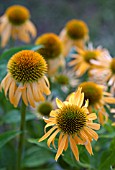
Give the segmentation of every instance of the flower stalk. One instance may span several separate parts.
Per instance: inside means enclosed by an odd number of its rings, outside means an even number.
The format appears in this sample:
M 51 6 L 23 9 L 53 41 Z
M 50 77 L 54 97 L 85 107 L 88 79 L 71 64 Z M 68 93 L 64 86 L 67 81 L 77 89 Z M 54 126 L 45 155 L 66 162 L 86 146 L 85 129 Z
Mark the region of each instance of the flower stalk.
M 25 129 L 26 117 L 26 106 L 22 100 L 21 116 L 20 129 L 21 133 L 19 137 L 18 151 L 17 160 L 17 170 L 21 170 L 21 163 L 23 155 L 24 145 L 24 133 Z

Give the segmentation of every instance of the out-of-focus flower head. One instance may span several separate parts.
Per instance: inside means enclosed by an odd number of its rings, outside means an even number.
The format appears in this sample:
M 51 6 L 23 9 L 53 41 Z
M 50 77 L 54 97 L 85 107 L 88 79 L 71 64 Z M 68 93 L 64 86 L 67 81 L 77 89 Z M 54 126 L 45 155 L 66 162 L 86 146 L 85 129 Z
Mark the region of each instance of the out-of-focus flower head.
M 109 105 L 107 104 L 115 104 L 115 98 L 113 97 L 112 97 L 111 93 L 109 93 L 105 91 L 104 90 L 104 86 L 96 84 L 97 83 L 91 82 L 84 82 L 80 84 L 79 87 L 82 87 L 82 92 L 83 92 L 85 96 L 85 100 L 88 99 L 89 101 L 89 105 L 88 109 L 91 111 L 95 110 L 95 111 L 97 110 L 99 122 L 102 124 L 106 123 L 108 119 L 108 113 L 107 113 L 105 108 L 103 107 L 106 106 L 110 109 L 111 112 L 111 109 Z
M 56 74 L 53 78 L 54 80 L 53 81 L 60 85 L 62 89 L 65 93 L 68 92 L 69 88 L 71 87 L 72 88 L 76 88 L 79 83 L 79 81 L 76 77 L 76 76 L 73 71 L 69 70 L 66 68 L 64 70 Z
M 29 10 L 25 7 L 20 5 L 15 5 L 8 7 L 6 11 L 3 16 L 0 17 L 0 28 L 1 44 L 2 47 L 6 46 L 7 43 L 10 37 L 11 36 L 14 40 L 18 39 L 26 43 L 29 43 L 31 39 L 31 35 L 33 37 L 35 37 L 37 33 L 36 28 L 32 22 L 30 20 L 30 14 Z
M 88 71 L 92 68 L 92 65 L 90 61 L 93 59 L 96 59 L 102 56 L 106 55 L 107 51 L 107 50 L 100 47 L 100 46 L 96 48 L 93 48 L 93 46 L 90 42 L 88 45 L 88 47 L 83 48 L 85 49 L 81 49 L 77 47 L 76 46 L 76 50 L 77 54 L 72 54 L 72 56 L 70 56 L 74 59 L 73 60 L 69 62 L 69 66 L 73 66 L 73 70 L 75 71 L 77 76 L 80 77 L 82 76 Z
M 48 118 L 50 114 L 50 113 L 53 109 L 53 105 L 51 101 L 43 101 L 45 102 L 40 102 L 36 104 L 36 107 L 34 112 L 38 118 L 45 118 L 43 117 Z
M 63 48 L 62 43 L 57 35 L 53 33 L 46 33 L 38 37 L 35 43 L 37 45 L 43 45 L 43 48 L 40 48 L 38 51 L 45 59 L 47 61 L 48 65 L 48 75 L 53 75 L 57 70 L 60 66 L 64 66 L 65 65 L 65 61 L 62 55 L 62 52 Z
M 69 141 L 70 142 L 70 146 L 73 153 L 77 161 L 79 161 L 79 153 L 77 145 L 84 145 L 90 155 L 93 154 L 92 149 L 91 143 L 93 139 L 97 140 L 98 138 L 98 134 L 93 130 L 97 130 L 100 128 L 100 124 L 94 123 L 93 122 L 97 117 L 95 113 L 90 113 L 87 108 L 88 106 L 88 99 L 87 102 L 86 100 L 84 105 L 83 106 L 84 98 L 84 93 L 81 93 L 81 88 L 77 88 L 79 89 L 73 94 L 71 96 L 68 101 L 63 102 L 57 98 L 56 101 L 58 108 L 59 109 L 53 110 L 51 111 L 49 119 L 45 119 L 46 124 L 45 129 L 48 127 L 53 126 L 39 141 L 40 142 L 44 140 L 49 137 L 48 141 L 47 142 L 48 147 L 50 147 L 51 142 L 55 149 L 55 146 L 54 141 L 57 134 L 60 133 L 58 141 L 58 148 L 57 153 L 55 157 L 56 162 L 62 153 L 62 152 L 67 150 L 68 146 Z
M 86 41 L 88 41 L 89 37 L 88 35 L 89 31 L 87 26 L 85 22 L 81 20 L 71 19 L 73 20 L 68 21 L 65 26 L 61 32 L 59 36 L 64 46 L 63 51 L 63 55 L 66 56 L 67 56 L 70 51 L 70 49 L 74 46 L 78 46 L 79 48 L 83 48 L 85 44 Z
M 100 75 L 105 74 L 107 75 L 103 78 L 103 82 L 104 81 L 107 83 L 110 88 L 111 93 L 115 96 L 115 58 L 112 58 L 110 54 L 109 53 L 108 51 L 106 54 L 101 56 L 102 57 L 99 57 L 95 60 L 91 60 L 91 62 L 94 66 L 92 70 L 91 69 L 90 74 L 93 76 L 97 75 L 100 76 L 98 75 L 102 74 Z
M 45 99 L 43 95 L 43 94 L 50 95 L 49 84 L 47 77 L 46 78 L 45 74 L 47 71 L 47 66 L 46 62 L 42 56 L 38 53 L 30 50 L 23 50 L 19 52 L 18 52 L 11 57 L 9 61 L 7 66 L 8 70 L 8 72 L 4 79 L 2 80 L 1 85 L 4 91 L 6 96 L 8 94 L 10 102 L 15 106 L 13 107 L 17 107 L 18 104 L 21 98 L 23 98 L 22 99 L 26 105 L 30 104 L 30 106 L 35 107 L 35 102 L 44 101 Z

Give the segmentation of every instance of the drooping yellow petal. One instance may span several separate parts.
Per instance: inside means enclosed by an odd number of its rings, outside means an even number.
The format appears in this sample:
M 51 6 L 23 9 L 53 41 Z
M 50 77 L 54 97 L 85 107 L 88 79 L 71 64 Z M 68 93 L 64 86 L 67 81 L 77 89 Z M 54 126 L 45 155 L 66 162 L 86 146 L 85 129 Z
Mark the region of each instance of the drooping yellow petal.
M 64 149 L 64 151 L 66 151 L 68 147 L 68 139 L 67 137 Z
M 60 142 L 60 144 L 58 148 L 57 153 L 55 157 L 56 162 L 57 160 L 62 153 L 64 149 L 65 145 L 68 135 L 64 135 Z
M 36 28 L 32 22 L 28 20 L 26 23 L 26 28 L 28 32 L 31 32 L 29 33 L 33 36 L 31 37 L 35 37 L 37 33 L 37 32 Z
M 9 99 L 12 104 L 14 101 L 14 94 L 16 89 L 16 85 L 15 81 L 12 81 L 9 89 Z
M 61 130 L 57 129 L 49 138 L 47 142 L 48 147 L 50 147 L 50 145 L 53 140 L 59 132 Z
M 4 82 L 5 84 L 4 84 L 4 91 L 6 96 L 7 95 L 7 93 L 12 81 L 12 78 L 9 76 L 9 78 L 7 79 L 7 81 Z M 2 85 L 2 84 L 1 85 Z M 3 87 L 3 86 L 2 86 Z
M 96 140 L 98 139 L 98 134 L 93 130 L 87 127 L 84 127 L 84 129 L 85 133 L 89 135 Z
M 79 152 L 75 141 L 72 137 L 71 135 L 70 138 L 70 146 L 75 157 L 78 162 L 79 160 Z
M 59 136 L 58 143 L 58 148 L 59 146 L 61 141 L 63 136 L 63 135 L 62 131 Z
M 83 141 L 77 136 L 75 134 L 74 139 L 77 145 L 78 144 L 82 144 L 83 146 Z
M 35 107 L 34 99 L 31 87 L 29 83 L 27 85 L 27 98 L 29 102 L 32 107 Z
M 26 106 L 28 106 L 27 96 L 26 87 L 25 85 L 25 87 L 22 91 L 22 98 Z
M 90 155 L 92 155 L 93 154 L 92 149 L 92 147 L 90 141 L 86 141 L 85 144 L 85 146 Z
M 14 104 L 14 107 L 17 107 L 18 104 L 22 94 L 22 90 L 21 92 L 20 87 L 19 85 L 15 92 L 13 104 Z
M 32 89 L 33 96 L 36 102 L 38 102 L 40 99 L 38 91 L 39 86 L 38 88 L 38 83 L 37 82 L 33 82 L 31 85 L 31 89 Z
M 52 127 L 42 138 L 40 138 L 38 142 L 40 142 L 46 139 L 58 126 L 56 126 Z

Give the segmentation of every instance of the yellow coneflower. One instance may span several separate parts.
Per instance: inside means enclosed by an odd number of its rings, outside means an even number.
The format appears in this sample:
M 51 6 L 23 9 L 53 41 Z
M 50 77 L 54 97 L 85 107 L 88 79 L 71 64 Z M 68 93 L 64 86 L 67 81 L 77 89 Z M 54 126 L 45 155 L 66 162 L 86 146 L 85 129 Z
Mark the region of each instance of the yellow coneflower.
M 64 46 L 63 51 L 64 56 L 68 56 L 67 55 L 69 52 L 71 48 L 71 47 L 76 46 L 80 47 L 78 48 L 83 48 L 85 43 L 89 38 L 88 33 L 89 31 L 87 26 L 85 22 L 81 20 L 71 19 L 73 20 L 68 21 L 65 27 L 61 32 L 59 36 L 60 36 L 61 41 L 62 41 Z
M 38 51 L 46 60 L 48 64 L 48 74 L 51 75 L 55 73 L 59 67 L 59 66 L 63 66 L 64 64 L 64 60 L 62 54 L 62 43 L 57 35 L 53 33 L 46 33 L 37 38 L 36 42 L 34 43 L 37 45 L 38 45 L 42 44 L 44 47 L 39 49 Z
M 108 85 L 109 86 L 110 86 L 111 93 L 115 96 L 115 58 L 112 58 L 109 53 L 109 51 L 107 54 L 97 58 L 97 60 L 91 60 L 91 63 L 95 65 L 94 66 L 92 70 L 89 72 L 93 75 L 92 76 L 103 74 L 107 74 L 106 75 L 103 79 L 103 81 L 105 81 Z
M 30 34 L 33 37 L 35 37 L 37 33 L 36 29 L 33 23 L 29 20 L 30 16 L 30 12 L 29 11 L 26 7 L 19 5 L 13 5 L 8 8 L 5 13 L 1 18 L 0 16 L 0 28 L 1 42 L 1 46 L 4 47 L 7 43 L 10 37 L 10 36 L 14 39 L 18 39 L 24 42 L 29 43 L 30 41 Z
M 98 137 L 97 133 L 93 130 L 92 129 L 98 130 L 100 127 L 100 125 L 96 123 L 93 123 L 93 119 L 94 120 L 97 118 L 95 113 L 89 113 L 88 108 L 87 110 L 88 104 L 88 100 L 86 101 L 84 106 L 82 106 L 84 101 L 84 93 L 81 93 L 81 88 L 80 88 L 72 95 L 71 96 L 68 101 L 63 102 L 61 101 L 57 98 L 56 101 L 58 108 L 58 109 L 51 111 L 49 119 L 45 119 L 46 124 L 45 129 L 48 127 L 53 126 L 39 141 L 40 142 L 44 140 L 48 137 L 49 137 L 48 141 L 47 142 L 48 147 L 50 147 L 51 142 L 52 143 L 55 149 L 54 139 L 55 140 L 56 135 L 60 132 L 59 138 L 58 141 L 58 148 L 57 153 L 55 157 L 56 162 L 57 160 L 62 153 L 64 149 L 64 151 L 66 151 L 68 147 L 68 143 L 70 142 L 70 146 L 75 157 L 78 162 L 79 160 L 79 152 L 77 146 L 79 144 L 85 145 L 85 146 L 87 150 L 90 154 L 93 154 L 92 150 L 91 143 L 93 139 L 97 140 L 99 138 Z
M 86 73 L 90 69 L 92 68 L 92 65 L 90 61 L 93 59 L 97 59 L 97 58 L 102 56 L 107 54 L 105 53 L 107 52 L 106 50 L 99 47 L 98 46 L 95 50 L 92 45 L 93 44 L 89 44 L 88 48 L 84 49 L 81 49 L 76 47 L 76 50 L 78 54 L 72 54 L 73 59 L 74 58 L 69 64 L 71 66 L 73 66 L 73 70 L 75 71 L 77 76 L 79 77 Z
M 89 100 L 89 107 L 88 107 L 91 112 L 94 109 L 98 111 L 98 118 L 100 123 L 103 124 L 106 122 L 107 122 L 108 118 L 108 115 L 104 107 L 105 105 L 108 106 L 107 104 L 114 104 L 115 102 L 115 98 L 113 98 L 111 94 L 105 91 L 104 90 L 104 86 L 96 84 L 97 83 L 91 82 L 84 82 L 82 83 L 78 86 L 82 87 L 82 92 L 83 92 L 85 96 L 86 97 L 84 98 Z
M 16 108 L 18 104 L 21 97 L 26 105 L 28 105 L 28 103 L 33 107 L 35 107 L 35 102 L 42 101 L 44 100 L 43 92 L 44 93 L 47 95 L 51 94 L 50 93 L 49 87 L 49 83 L 45 74 L 47 71 L 47 66 L 45 61 L 42 56 L 38 53 L 30 50 L 23 50 L 13 55 L 10 59 L 7 66 L 8 70 L 8 73 L 1 83 L 1 86 L 4 90 L 6 96 L 8 94 L 10 102 L 11 102 Z

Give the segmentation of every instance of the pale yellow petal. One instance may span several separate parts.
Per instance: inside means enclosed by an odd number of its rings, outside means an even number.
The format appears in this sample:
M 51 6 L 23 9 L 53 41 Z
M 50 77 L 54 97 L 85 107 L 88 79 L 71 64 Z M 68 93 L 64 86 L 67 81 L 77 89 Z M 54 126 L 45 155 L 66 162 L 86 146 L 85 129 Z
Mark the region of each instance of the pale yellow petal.
M 24 90 L 22 90 L 22 98 L 26 106 L 28 106 L 27 96 L 27 92 L 26 85 Z
M 12 81 L 9 89 L 9 99 L 12 104 L 13 104 L 14 100 L 14 94 L 16 89 L 16 85 L 15 81 Z
M 1 37 L 1 46 L 4 47 L 5 47 L 10 37 L 11 33 L 11 25 L 9 24 L 8 23 L 6 28 L 5 26 L 5 30 L 2 32 Z
M 28 82 L 27 87 L 27 98 L 29 102 L 32 107 L 35 107 L 35 103 L 32 91 L 30 84 Z
M 33 96 L 36 102 L 40 101 L 39 90 L 38 92 L 39 86 L 40 85 L 36 82 L 34 82 L 31 84 L 31 88 L 32 90 Z
M 15 92 L 13 104 L 14 104 L 14 107 L 17 107 L 18 104 L 22 94 L 22 92 L 20 88 L 20 85 L 16 90 Z
M 33 36 L 31 37 L 35 37 L 37 34 L 37 30 L 33 23 L 29 20 L 28 20 L 26 24 L 26 31 L 27 31 Z

